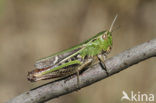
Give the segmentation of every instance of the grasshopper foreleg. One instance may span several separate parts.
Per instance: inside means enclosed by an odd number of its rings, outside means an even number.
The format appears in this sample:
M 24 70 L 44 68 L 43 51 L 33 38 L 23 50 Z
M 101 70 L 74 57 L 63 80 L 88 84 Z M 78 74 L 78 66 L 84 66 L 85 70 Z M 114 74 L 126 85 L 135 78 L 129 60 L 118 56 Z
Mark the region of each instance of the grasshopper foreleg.
M 99 59 L 101 67 L 105 70 L 107 75 L 109 75 L 108 71 L 107 71 L 105 63 L 106 55 L 99 54 L 97 57 Z

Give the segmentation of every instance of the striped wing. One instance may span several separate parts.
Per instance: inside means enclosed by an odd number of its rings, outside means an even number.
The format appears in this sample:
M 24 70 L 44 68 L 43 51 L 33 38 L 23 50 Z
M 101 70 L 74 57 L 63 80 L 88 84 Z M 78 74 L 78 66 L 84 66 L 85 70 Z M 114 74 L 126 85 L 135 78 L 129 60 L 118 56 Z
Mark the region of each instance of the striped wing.
M 65 52 L 63 51 L 59 53 L 52 56 L 50 56 L 46 58 L 44 58 L 40 60 L 36 61 L 35 66 L 37 69 L 48 68 L 49 68 L 57 64 L 61 61 L 65 59 L 67 57 L 77 52 L 82 48 L 78 47 L 76 48 L 74 48 L 70 50 L 64 50 L 68 52 Z

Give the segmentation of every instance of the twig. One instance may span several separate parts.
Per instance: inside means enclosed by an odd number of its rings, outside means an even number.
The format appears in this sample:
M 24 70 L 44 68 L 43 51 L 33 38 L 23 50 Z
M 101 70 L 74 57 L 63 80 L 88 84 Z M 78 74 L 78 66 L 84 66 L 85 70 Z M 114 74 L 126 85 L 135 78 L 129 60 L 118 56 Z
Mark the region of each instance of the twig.
M 102 69 L 100 65 L 98 64 L 90 68 L 86 71 L 83 72 L 80 76 L 80 88 L 82 88 L 92 84 L 98 81 L 110 76 L 123 70 L 133 65 L 151 57 L 152 57 L 156 56 L 156 39 L 154 39 L 152 40 L 147 42 L 130 49 L 127 50 L 119 54 L 118 55 L 106 60 L 105 63 L 106 68 L 107 66 L 107 71 L 108 73 L 103 69 Z M 52 82 L 49 83 L 33 89 L 24 93 L 23 93 L 7 102 L 8 103 L 41 103 L 57 97 L 70 93 L 74 91 L 78 90 L 77 85 L 77 81 L 76 76 L 70 79 L 69 79 L 70 77 L 59 80 Z M 109 75 L 107 74 L 109 73 Z

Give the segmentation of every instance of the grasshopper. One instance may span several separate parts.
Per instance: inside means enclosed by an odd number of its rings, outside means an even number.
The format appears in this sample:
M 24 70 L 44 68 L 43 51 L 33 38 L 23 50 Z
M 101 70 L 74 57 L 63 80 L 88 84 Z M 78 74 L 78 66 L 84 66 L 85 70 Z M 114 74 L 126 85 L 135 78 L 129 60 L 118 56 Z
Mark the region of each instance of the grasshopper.
M 112 46 L 112 28 L 114 24 L 117 17 L 117 15 L 116 15 L 111 25 L 109 30 L 107 30 L 100 32 L 93 37 L 82 43 L 71 48 L 57 53 L 48 57 L 36 61 L 35 65 L 36 69 L 35 69 L 30 72 L 28 72 L 28 77 L 27 77 L 29 81 L 34 82 L 36 81 L 50 79 L 55 78 L 59 78 L 69 76 L 73 74 L 77 74 L 77 84 L 79 87 L 79 75 L 80 71 L 84 70 L 84 68 L 91 66 L 100 62 L 104 62 L 105 59 L 107 55 L 111 50 Z

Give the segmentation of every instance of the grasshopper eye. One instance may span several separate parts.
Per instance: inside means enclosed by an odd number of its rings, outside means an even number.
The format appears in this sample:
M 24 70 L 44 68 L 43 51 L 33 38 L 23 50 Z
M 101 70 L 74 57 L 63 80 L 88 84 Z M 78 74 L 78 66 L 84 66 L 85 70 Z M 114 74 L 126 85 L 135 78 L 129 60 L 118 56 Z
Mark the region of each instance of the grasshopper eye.
M 107 39 L 107 33 L 106 33 L 101 37 L 105 40 Z

